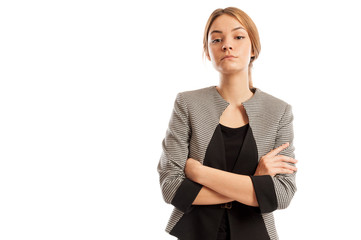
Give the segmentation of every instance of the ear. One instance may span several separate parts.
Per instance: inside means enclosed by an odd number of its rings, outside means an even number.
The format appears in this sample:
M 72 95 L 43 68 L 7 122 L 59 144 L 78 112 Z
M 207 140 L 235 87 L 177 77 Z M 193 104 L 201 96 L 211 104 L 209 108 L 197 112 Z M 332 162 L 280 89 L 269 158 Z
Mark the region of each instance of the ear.
M 255 56 L 254 52 L 252 50 L 251 58 L 250 56 L 250 61 L 254 60 Z
M 208 50 L 207 49 L 206 56 L 209 61 L 211 61 Z

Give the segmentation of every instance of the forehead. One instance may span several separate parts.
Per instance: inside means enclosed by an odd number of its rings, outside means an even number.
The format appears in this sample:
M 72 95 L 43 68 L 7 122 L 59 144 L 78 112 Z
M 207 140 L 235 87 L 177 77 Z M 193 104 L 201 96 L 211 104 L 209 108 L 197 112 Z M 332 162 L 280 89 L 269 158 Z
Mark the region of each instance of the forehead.
M 223 14 L 223 15 L 217 17 L 212 23 L 209 30 L 209 34 L 210 34 L 215 30 L 223 32 L 229 32 L 236 28 L 240 27 L 242 28 L 237 31 L 242 31 L 246 33 L 247 33 L 246 28 L 234 17 L 227 14 Z

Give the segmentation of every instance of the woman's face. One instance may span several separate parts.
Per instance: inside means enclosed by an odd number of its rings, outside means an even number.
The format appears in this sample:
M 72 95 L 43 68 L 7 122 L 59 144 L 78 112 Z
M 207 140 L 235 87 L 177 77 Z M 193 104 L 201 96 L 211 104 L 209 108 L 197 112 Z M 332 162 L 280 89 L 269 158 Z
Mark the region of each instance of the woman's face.
M 227 74 L 243 71 L 248 71 L 248 67 L 250 62 L 250 58 L 253 56 L 252 51 L 251 42 L 247 32 L 240 22 L 235 18 L 226 14 L 223 14 L 214 20 L 210 28 L 208 36 L 208 48 L 209 54 L 207 54 L 207 58 L 211 61 L 216 70 L 222 73 Z M 224 57 L 231 54 L 233 57 Z

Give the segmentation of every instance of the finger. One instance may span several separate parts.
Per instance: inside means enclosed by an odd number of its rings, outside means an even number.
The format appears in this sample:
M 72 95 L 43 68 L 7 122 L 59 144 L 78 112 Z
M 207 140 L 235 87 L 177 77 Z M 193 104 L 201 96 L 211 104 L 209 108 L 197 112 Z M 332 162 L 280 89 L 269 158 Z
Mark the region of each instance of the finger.
M 294 166 L 284 162 L 283 161 L 282 166 L 284 169 L 288 169 L 293 171 L 297 171 L 297 167 Z
M 286 169 L 294 171 L 297 171 L 297 167 L 294 166 L 289 163 L 283 162 L 278 162 L 278 163 L 273 165 L 274 168 L 279 169 Z
M 289 169 L 282 168 L 278 168 L 280 169 L 277 169 L 277 174 L 290 174 L 294 173 L 294 171 Z
M 294 164 L 298 162 L 296 159 L 283 155 L 277 155 L 272 158 L 271 159 L 272 162 L 286 162 Z
M 274 160 L 278 161 L 282 161 L 291 163 L 295 163 L 294 164 L 298 162 L 299 161 L 295 159 L 288 156 L 282 155 L 278 155 L 274 157 Z
M 267 154 L 265 154 L 272 157 L 275 156 L 280 152 L 285 149 L 289 146 L 289 145 L 288 141 L 287 143 L 285 143 L 276 148 L 272 150 Z
M 287 156 L 283 156 L 285 157 L 284 160 L 284 161 L 296 164 L 296 163 L 299 161 L 295 159 Z

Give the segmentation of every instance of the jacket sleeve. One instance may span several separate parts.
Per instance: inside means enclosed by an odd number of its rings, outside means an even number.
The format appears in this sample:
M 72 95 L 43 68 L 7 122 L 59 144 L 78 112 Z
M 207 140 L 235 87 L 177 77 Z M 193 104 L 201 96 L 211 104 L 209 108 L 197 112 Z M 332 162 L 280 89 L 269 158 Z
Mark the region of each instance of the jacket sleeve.
M 288 207 L 297 189 L 296 187 L 295 178 L 296 172 L 290 174 L 277 174 L 274 176 L 267 175 L 259 176 L 251 176 L 260 209 L 262 213 L 271 212 L 277 209 L 284 209 Z M 294 137 L 293 124 L 293 119 L 292 106 L 289 104 L 287 104 L 285 111 L 280 121 L 279 129 L 278 129 L 275 142 L 275 148 L 289 141 L 289 146 L 285 149 L 280 152 L 279 155 L 289 156 L 287 157 L 295 158 L 294 152 L 295 148 L 293 144 Z M 296 165 L 292 163 L 287 163 L 294 166 Z
M 202 187 L 203 186 L 186 178 L 184 171 L 186 160 L 188 159 L 191 130 L 186 102 L 181 93 L 178 93 L 175 100 L 173 109 L 166 133 L 165 137 L 162 142 L 162 151 L 157 170 L 159 174 L 160 181 L 160 185 L 165 202 L 173 205 L 183 212 L 189 212 L 192 208 L 192 204 Z

